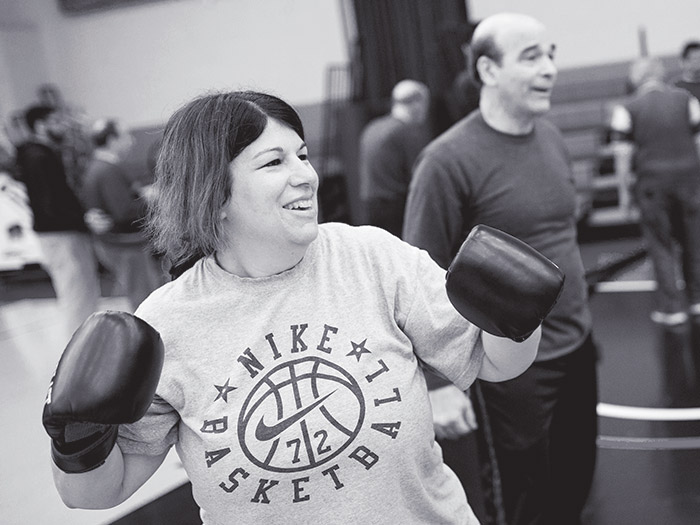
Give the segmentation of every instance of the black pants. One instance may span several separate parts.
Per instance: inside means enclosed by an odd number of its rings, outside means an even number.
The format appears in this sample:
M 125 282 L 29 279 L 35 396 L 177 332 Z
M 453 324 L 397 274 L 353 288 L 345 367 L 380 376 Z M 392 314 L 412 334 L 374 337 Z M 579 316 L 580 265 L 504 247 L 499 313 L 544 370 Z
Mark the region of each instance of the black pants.
M 480 448 L 479 437 L 476 432 L 472 432 L 459 438 L 437 440 L 443 452 L 443 460 L 455 473 L 459 479 L 467 495 L 469 504 L 476 516 L 483 525 L 488 525 L 489 510 L 485 507 L 487 495 L 484 491 L 485 485 L 482 479 L 483 475 L 480 471 Z
M 509 525 L 534 524 L 559 525 L 574 525 L 580 523 L 580 517 L 591 488 L 596 457 L 597 419 L 596 407 L 598 398 L 597 393 L 596 348 L 590 336 L 576 351 L 564 357 L 549 361 L 535 363 L 519 377 L 502 383 L 479 382 L 495 453 L 506 520 Z
M 668 313 L 680 312 L 686 310 L 686 304 L 700 304 L 700 184 L 697 179 L 683 180 L 671 184 L 661 185 L 648 178 L 640 178 L 635 187 L 635 195 L 640 211 L 640 222 L 650 257 L 652 261 L 658 286 L 656 293 L 659 310 Z M 686 289 L 682 290 L 677 285 L 679 275 L 677 270 L 680 266 Z M 676 246 L 681 248 L 680 258 L 676 252 Z

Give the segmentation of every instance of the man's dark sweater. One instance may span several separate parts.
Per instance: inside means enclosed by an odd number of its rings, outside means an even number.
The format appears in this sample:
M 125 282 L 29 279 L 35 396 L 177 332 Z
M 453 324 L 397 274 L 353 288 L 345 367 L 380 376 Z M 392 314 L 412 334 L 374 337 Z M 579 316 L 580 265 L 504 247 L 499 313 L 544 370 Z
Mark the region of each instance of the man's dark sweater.
M 19 179 L 26 185 L 30 204 L 34 218 L 34 230 L 38 232 L 77 231 L 87 231 L 83 218 L 84 210 L 79 200 L 67 182 L 65 172 L 60 155 L 48 146 L 42 143 L 29 141 L 17 147 L 16 157 Z

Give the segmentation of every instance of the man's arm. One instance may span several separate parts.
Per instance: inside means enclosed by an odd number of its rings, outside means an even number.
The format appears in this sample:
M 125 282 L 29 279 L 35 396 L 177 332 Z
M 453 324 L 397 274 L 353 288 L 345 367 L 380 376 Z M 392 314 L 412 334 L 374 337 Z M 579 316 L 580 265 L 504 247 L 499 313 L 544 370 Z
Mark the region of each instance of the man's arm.
M 632 118 L 628 110 L 622 104 L 618 104 L 613 107 L 610 120 L 610 128 L 612 132 L 611 140 L 616 141 L 631 141 L 632 123 Z
M 692 133 L 694 134 L 696 147 L 700 155 L 700 101 L 692 95 L 689 98 L 688 110 L 690 123 Z
M 632 140 L 632 135 L 633 127 L 632 118 L 628 110 L 622 105 L 617 104 L 613 109 L 610 122 L 612 151 L 614 156 L 615 173 L 624 177 L 632 171 L 632 156 L 634 148 Z

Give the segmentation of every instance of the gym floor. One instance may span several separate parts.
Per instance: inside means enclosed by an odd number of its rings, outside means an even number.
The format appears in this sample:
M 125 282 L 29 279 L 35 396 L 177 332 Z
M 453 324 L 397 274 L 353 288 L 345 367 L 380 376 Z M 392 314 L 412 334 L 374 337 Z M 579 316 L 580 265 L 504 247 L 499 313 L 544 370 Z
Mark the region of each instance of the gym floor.
M 644 257 L 592 290 L 591 305 L 594 317 L 594 334 L 600 348 L 599 452 L 594 486 L 584 518 L 584 525 L 696 524 L 700 515 L 700 406 L 700 329 L 690 324 L 668 330 L 649 321 L 654 284 L 650 264 Z M 51 286 L 40 270 L 10 275 L 0 273 L 0 352 L 3 360 L 0 369 L 0 418 L 3 422 L 0 444 L 4 450 L 0 478 L 0 521 L 4 524 L 52 523 L 56 525 L 147 524 L 173 525 L 199 523 L 186 476 L 175 455 L 169 456 L 160 471 L 127 502 L 113 509 L 96 511 L 66 509 L 57 495 L 51 477 L 48 439 L 41 425 L 41 411 L 48 383 L 67 339 L 60 329 L 59 316 Z M 581 237 L 582 255 L 588 270 L 636 250 L 642 243 L 633 227 L 631 231 L 587 233 Z M 125 309 L 125 302 L 105 275 L 102 308 Z

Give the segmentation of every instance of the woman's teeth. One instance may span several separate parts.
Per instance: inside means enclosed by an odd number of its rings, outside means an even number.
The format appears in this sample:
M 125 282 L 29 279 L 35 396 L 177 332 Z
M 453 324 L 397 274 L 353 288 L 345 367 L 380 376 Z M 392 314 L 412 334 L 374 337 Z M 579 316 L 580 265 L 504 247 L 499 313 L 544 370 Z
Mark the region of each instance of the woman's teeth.
M 307 200 L 303 200 L 305 201 L 297 201 L 284 206 L 284 208 L 290 210 L 307 209 L 311 207 L 311 201 Z

